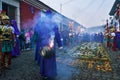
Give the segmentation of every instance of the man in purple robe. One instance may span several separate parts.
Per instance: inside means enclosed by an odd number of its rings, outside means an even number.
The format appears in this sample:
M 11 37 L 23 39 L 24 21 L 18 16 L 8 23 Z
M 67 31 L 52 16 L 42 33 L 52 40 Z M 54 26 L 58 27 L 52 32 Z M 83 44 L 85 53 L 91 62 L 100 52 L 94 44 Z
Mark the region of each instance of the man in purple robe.
M 59 47 L 61 48 L 62 44 L 58 28 L 57 24 L 53 21 L 52 20 L 53 13 L 49 10 L 46 13 L 46 17 L 38 22 L 39 23 L 35 26 L 36 42 L 36 53 L 35 51 L 36 56 L 34 57 L 38 58 L 35 60 L 39 60 L 40 66 L 40 77 L 41 75 L 42 79 L 45 79 L 46 77 L 51 80 L 55 80 L 53 79 L 57 76 L 56 61 L 56 55 L 55 48 L 56 44 L 55 46 L 55 41 L 57 42 Z
M 13 57 L 20 55 L 20 51 L 19 42 L 19 34 L 20 34 L 17 24 L 15 20 L 11 20 L 11 24 L 15 31 L 14 32 L 16 41 L 16 45 L 13 47 L 12 54 Z

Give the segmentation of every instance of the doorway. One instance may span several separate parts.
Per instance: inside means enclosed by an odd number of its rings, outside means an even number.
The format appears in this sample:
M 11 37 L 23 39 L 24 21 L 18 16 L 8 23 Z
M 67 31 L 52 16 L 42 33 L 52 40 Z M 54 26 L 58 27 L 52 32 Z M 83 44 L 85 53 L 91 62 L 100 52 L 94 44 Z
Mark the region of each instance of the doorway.
M 5 3 L 3 1 L 2 6 L 2 10 L 5 10 L 7 15 L 8 15 L 11 21 L 13 19 L 16 20 L 16 7 L 13 6 Z

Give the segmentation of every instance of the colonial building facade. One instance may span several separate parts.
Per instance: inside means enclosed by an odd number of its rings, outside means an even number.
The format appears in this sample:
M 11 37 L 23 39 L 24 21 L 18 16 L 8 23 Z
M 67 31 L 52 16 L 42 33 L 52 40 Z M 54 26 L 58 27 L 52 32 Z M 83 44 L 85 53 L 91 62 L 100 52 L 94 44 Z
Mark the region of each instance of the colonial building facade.
M 30 28 L 34 26 L 34 19 L 35 15 L 41 11 L 45 11 L 49 9 L 54 13 L 58 15 L 58 19 L 57 19 L 59 23 L 58 22 L 59 28 L 60 30 L 64 30 L 64 29 L 69 27 L 69 22 L 75 22 L 75 26 L 77 23 L 77 26 L 80 26 L 80 24 L 76 22 L 75 21 L 68 18 L 56 11 L 45 4 L 38 0 L 0 0 L 0 10 L 4 10 L 8 13 L 6 14 L 11 18 L 9 19 L 13 19 L 17 21 L 18 27 L 20 31 L 22 28 Z
M 0 10 L 4 10 L 8 13 L 6 14 L 11 18 L 9 19 L 13 19 L 17 21 L 18 27 L 20 30 L 20 5 L 19 1 L 21 0 L 0 0 Z

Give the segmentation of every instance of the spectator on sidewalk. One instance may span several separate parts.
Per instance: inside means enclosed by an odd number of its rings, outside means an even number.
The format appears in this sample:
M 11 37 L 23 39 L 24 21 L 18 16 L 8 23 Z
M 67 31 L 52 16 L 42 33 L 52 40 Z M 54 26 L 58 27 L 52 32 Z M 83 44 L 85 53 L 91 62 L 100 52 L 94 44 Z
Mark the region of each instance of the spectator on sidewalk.
M 28 29 L 27 30 L 25 34 L 25 46 L 26 44 L 25 48 L 28 50 L 30 50 L 30 41 L 31 43 L 30 38 L 30 33 Z
M 25 33 L 24 29 L 22 29 L 19 36 L 20 48 L 20 49 L 22 52 L 25 48 Z
M 30 30 L 30 42 L 31 40 L 30 44 L 30 48 L 33 49 L 34 49 L 34 39 L 33 34 L 34 36 L 34 31 L 32 27 Z

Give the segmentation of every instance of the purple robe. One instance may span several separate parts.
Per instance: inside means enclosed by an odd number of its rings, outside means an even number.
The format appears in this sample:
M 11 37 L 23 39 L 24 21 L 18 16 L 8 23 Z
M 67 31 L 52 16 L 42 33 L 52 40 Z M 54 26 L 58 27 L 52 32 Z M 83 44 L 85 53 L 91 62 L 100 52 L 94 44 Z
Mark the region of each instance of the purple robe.
M 40 74 L 41 76 L 45 76 L 48 77 L 53 78 L 57 76 L 56 62 L 56 58 L 55 45 L 54 46 L 54 54 L 51 58 L 47 59 L 43 58 L 40 54 L 40 49 L 44 44 L 45 43 L 41 41 L 41 36 L 45 35 L 46 34 L 50 32 L 48 31 L 53 31 L 55 34 L 54 41 L 56 41 L 57 42 L 59 47 L 63 46 L 62 45 L 62 44 L 59 32 L 58 27 L 55 23 L 51 22 L 46 22 L 48 23 L 45 22 L 41 22 L 43 23 L 38 23 L 35 28 L 35 34 L 37 35 L 36 40 L 36 45 L 35 60 L 37 60 L 40 64 Z M 47 41 L 46 42 L 47 44 Z
M 20 51 L 19 42 L 19 34 L 20 34 L 17 24 L 15 20 L 11 20 L 11 24 L 14 29 L 14 33 L 16 37 L 15 36 L 16 42 L 16 44 L 13 48 L 12 52 L 12 56 L 16 56 L 20 55 Z

